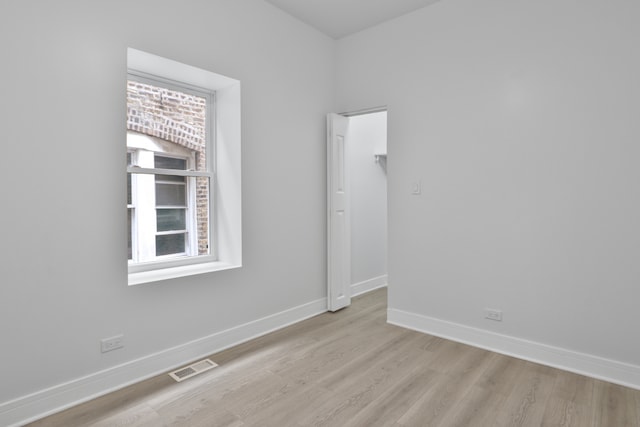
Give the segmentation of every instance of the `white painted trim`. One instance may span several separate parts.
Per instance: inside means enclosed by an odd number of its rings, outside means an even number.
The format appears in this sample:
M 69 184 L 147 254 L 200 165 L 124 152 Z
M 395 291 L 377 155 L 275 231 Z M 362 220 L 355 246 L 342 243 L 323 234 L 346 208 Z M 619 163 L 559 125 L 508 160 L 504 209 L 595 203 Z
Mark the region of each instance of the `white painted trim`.
M 198 260 L 205 256 L 188 258 L 186 260 L 194 262 L 190 265 L 180 265 L 173 267 L 161 268 L 152 270 L 128 273 L 128 283 L 130 286 L 154 282 L 188 276 L 227 270 L 242 267 L 239 263 L 236 265 L 218 261 L 197 263 Z
M 346 117 L 350 117 L 375 113 L 382 112 L 386 112 L 389 108 L 385 105 L 381 106 L 362 109 L 348 112 L 343 112 L 338 114 Z
M 640 366 L 625 363 L 588 354 L 570 350 L 467 326 L 396 309 L 387 309 L 387 323 L 410 329 L 503 354 L 606 381 L 628 387 L 640 390 Z
M 203 338 L 196 340 L 110 368 L 0 404 L 0 426 L 20 426 L 76 405 L 163 373 L 168 372 L 204 357 L 309 318 L 327 311 L 327 299 L 323 298 L 281 312 L 219 332 Z
M 382 276 L 376 277 L 360 282 L 351 285 L 351 293 L 352 297 L 354 297 L 374 290 L 383 287 L 387 286 L 388 276 L 383 274 Z

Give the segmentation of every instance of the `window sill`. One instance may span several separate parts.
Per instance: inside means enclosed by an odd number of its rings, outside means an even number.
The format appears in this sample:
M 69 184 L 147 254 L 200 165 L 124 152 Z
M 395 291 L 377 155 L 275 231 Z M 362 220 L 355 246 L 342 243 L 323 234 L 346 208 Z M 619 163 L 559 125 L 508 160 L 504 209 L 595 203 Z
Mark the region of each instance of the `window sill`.
M 128 274 L 128 284 L 129 286 L 166 280 L 183 277 L 207 273 L 232 269 L 241 267 L 241 264 L 234 264 L 217 261 L 204 263 L 165 268 Z

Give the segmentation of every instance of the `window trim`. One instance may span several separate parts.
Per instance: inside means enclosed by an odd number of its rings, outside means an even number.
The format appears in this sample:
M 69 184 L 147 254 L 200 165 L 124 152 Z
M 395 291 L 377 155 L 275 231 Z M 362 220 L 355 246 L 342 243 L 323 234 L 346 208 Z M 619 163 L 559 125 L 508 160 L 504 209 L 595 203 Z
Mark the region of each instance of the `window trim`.
M 209 113 L 215 118 L 215 128 L 211 126 L 213 149 L 206 153 L 208 157 L 216 154 L 215 159 L 207 159 L 208 170 L 214 173 L 214 178 L 210 179 L 209 192 L 211 205 L 209 234 L 215 236 L 209 242 L 211 252 L 216 254 L 218 258 L 202 262 L 201 258 L 206 256 L 197 256 L 182 260 L 181 265 L 166 268 L 153 262 L 144 263 L 152 268 L 145 271 L 128 271 L 128 285 L 132 285 L 242 267 L 241 158 L 240 98 L 240 81 L 134 49 L 127 48 L 127 64 L 129 71 L 138 74 L 150 75 L 168 82 L 179 82 L 181 87 L 185 85 L 216 92 L 214 106 Z M 184 171 L 170 170 L 161 170 L 162 174 L 181 175 Z M 135 168 L 134 173 L 147 173 L 143 168 Z M 202 172 L 192 171 L 193 175 L 198 175 Z

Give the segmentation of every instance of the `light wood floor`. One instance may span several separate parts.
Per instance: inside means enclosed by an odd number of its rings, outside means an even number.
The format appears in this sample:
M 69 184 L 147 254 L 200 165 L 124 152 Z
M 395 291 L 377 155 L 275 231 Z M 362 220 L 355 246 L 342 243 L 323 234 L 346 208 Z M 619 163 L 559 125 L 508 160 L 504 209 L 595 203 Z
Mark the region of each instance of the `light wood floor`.
M 386 292 L 384 288 L 355 299 L 352 306 L 337 313 L 327 313 L 214 355 L 210 357 L 221 366 L 181 383 L 176 383 L 166 375 L 151 379 L 36 422 L 30 426 L 262 426 L 505 426 L 598 426 L 607 427 L 640 426 L 640 392 L 623 387 L 550 368 L 386 324 Z

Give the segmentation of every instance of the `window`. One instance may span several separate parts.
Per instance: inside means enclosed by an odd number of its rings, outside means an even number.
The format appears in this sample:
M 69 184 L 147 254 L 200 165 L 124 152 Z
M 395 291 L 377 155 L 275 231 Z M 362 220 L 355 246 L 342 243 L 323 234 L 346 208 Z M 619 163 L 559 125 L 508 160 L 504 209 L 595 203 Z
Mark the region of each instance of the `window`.
M 130 270 L 136 271 L 215 260 L 215 254 L 210 247 L 210 213 L 212 209 L 209 191 L 214 181 L 213 164 L 213 145 L 211 128 L 214 124 L 210 113 L 213 109 L 214 93 L 165 81 L 130 71 L 127 83 L 127 134 L 129 253 Z
M 126 156 L 127 160 L 127 226 L 129 285 L 237 267 L 241 266 L 239 82 L 222 76 L 129 48 L 128 55 Z M 221 152 L 225 162 L 218 162 L 217 149 Z M 218 105 L 218 93 L 222 99 Z

